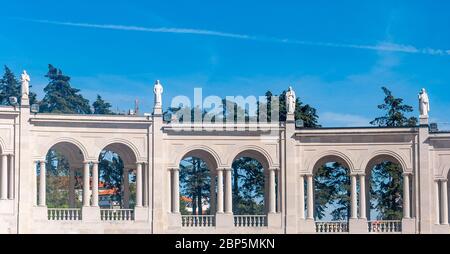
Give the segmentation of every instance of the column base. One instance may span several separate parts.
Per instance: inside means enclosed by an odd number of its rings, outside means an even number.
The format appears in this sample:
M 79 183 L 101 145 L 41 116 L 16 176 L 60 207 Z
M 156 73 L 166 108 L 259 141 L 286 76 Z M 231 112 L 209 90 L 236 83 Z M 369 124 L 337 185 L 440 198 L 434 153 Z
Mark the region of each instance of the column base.
M 403 219 L 402 220 L 402 234 L 415 234 L 416 232 L 416 220 L 413 218 L 405 218 Z
M 181 213 L 168 213 L 168 227 L 171 229 L 180 229 L 182 225 Z
M 298 225 L 298 233 L 303 234 L 315 234 L 316 232 L 315 223 L 314 219 L 300 219 Z
M 100 207 L 83 206 L 81 210 L 81 215 L 83 223 L 84 222 L 97 222 L 101 221 L 100 212 Z
M 230 228 L 234 227 L 234 215 L 231 213 L 217 213 L 216 216 L 216 227 L 219 228 Z
M 270 228 L 282 228 L 282 218 L 281 213 L 268 213 L 267 218 L 267 226 Z
M 368 232 L 368 224 L 367 219 L 350 218 L 349 221 L 349 233 L 352 234 L 367 234 Z

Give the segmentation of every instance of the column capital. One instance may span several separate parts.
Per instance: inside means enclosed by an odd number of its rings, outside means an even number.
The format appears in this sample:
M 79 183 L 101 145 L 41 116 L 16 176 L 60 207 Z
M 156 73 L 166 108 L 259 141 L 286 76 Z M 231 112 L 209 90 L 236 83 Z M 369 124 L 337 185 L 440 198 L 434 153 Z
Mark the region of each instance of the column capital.
M 303 177 L 307 177 L 312 176 L 314 175 L 311 173 L 300 173 L 299 175 Z
M 92 161 L 85 160 L 84 159 L 83 164 L 90 164 L 91 162 Z
M 413 174 L 413 172 L 404 172 L 403 171 L 402 176 L 412 176 Z
M 92 164 L 99 164 L 99 161 L 91 161 Z
M 357 173 L 358 176 L 366 176 L 368 174 L 364 173 Z
M 269 167 L 268 170 L 271 171 L 277 171 L 280 169 L 277 167 Z
M 232 171 L 232 168 L 221 168 L 222 171 Z
M 12 153 L 3 153 L 0 155 L 5 156 L 14 156 L 14 154 Z
M 36 162 L 43 164 L 41 163 L 47 163 L 47 161 L 45 160 L 37 160 Z
M 442 182 L 448 182 L 448 179 L 438 179 Z
M 180 171 L 180 169 L 178 168 L 168 168 L 168 171 L 173 171 L 171 172 Z

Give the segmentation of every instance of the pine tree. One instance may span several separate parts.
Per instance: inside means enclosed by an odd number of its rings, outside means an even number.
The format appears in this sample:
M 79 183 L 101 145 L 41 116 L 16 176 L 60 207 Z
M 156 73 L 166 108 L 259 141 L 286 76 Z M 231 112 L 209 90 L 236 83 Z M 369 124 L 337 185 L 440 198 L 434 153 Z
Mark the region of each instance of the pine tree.
M 104 100 L 102 98 L 100 95 L 97 95 L 97 99 L 96 100 L 93 104 L 94 114 L 113 114 L 113 112 L 111 110 L 112 105 Z
M 80 89 L 72 88 L 70 84 L 70 77 L 63 74 L 61 70 L 56 68 L 49 64 L 49 69 L 46 77 L 49 78 L 49 83 L 44 89 L 45 95 L 40 108 L 41 112 L 58 113 L 81 114 L 89 114 L 92 112 L 88 100 L 84 98 L 80 93 L 79 95 Z
M 4 74 L 2 78 L 0 78 L 0 104 L 3 105 L 11 105 L 9 101 L 10 96 L 11 97 L 15 97 L 17 98 L 19 103 L 20 103 L 21 97 L 21 83 L 19 79 L 17 79 L 13 72 L 6 66 L 4 66 Z M 29 94 L 29 98 L 30 104 L 33 104 L 37 102 L 36 95 L 35 93 L 31 92 Z M 30 88 L 31 90 L 31 86 L 30 84 Z
M 372 169 L 371 186 L 371 192 L 373 202 L 371 202 L 371 208 L 375 208 L 378 212 L 378 219 L 402 219 L 402 201 L 403 185 L 402 170 L 399 164 L 388 161 L 386 161 L 377 165 Z M 403 104 L 403 99 L 394 97 L 391 91 L 385 87 L 381 87 L 385 95 L 384 103 L 378 106 L 378 108 L 386 111 L 385 115 L 374 119 L 371 123 L 373 125 L 377 125 L 381 127 L 412 127 L 417 125 L 417 117 L 406 117 L 405 114 L 413 111 L 413 107 L 408 105 Z
M 382 127 L 408 127 L 406 126 L 412 127 L 416 126 L 418 121 L 416 117 L 412 117 L 406 118 L 405 113 L 413 112 L 413 107 L 408 105 L 403 104 L 403 99 L 394 97 L 389 89 L 385 87 L 381 87 L 385 95 L 384 102 L 383 104 L 377 105 L 379 109 L 386 111 L 386 114 L 383 116 L 375 118 L 370 124 L 375 125 Z

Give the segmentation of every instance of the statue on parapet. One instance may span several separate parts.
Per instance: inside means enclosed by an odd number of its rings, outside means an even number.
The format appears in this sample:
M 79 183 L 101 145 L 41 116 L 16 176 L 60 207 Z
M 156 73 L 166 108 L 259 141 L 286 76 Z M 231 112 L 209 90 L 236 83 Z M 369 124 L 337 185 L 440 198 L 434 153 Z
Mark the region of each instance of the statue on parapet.
M 418 96 L 419 100 L 419 106 L 420 116 L 428 116 L 428 114 L 430 110 L 430 103 L 428 95 L 424 87 L 423 89 L 422 87 L 421 91 Z
M 287 113 L 290 114 L 294 114 L 295 112 L 296 96 L 294 91 L 291 86 L 290 86 L 287 92 L 286 93 L 286 103 Z
M 21 89 L 22 97 L 27 98 L 28 98 L 29 92 L 29 87 L 30 77 L 27 73 L 25 69 L 21 75 Z
M 153 89 L 155 96 L 155 108 L 161 108 L 162 106 L 162 98 L 163 88 L 159 80 L 156 80 L 155 84 L 154 85 L 154 91 Z

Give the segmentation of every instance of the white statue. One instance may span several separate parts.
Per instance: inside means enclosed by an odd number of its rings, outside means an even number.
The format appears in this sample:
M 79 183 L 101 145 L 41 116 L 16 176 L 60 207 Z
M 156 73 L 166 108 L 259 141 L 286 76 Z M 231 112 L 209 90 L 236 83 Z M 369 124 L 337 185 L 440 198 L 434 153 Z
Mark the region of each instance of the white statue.
M 25 69 L 21 75 L 21 79 L 22 85 L 21 84 L 22 96 L 24 97 L 28 97 L 29 93 L 29 86 L 30 78 Z
M 295 93 L 291 86 L 290 86 L 287 92 L 286 93 L 286 101 L 287 113 L 290 114 L 294 114 L 295 111 L 296 97 Z
M 428 116 L 428 114 L 430 110 L 430 104 L 428 95 L 425 89 L 426 88 L 422 88 L 421 92 L 419 94 L 419 105 L 420 115 L 423 116 Z
M 162 85 L 161 85 L 159 80 L 156 80 L 154 87 L 155 101 L 155 108 L 161 108 L 162 106 L 162 97 L 163 89 Z

